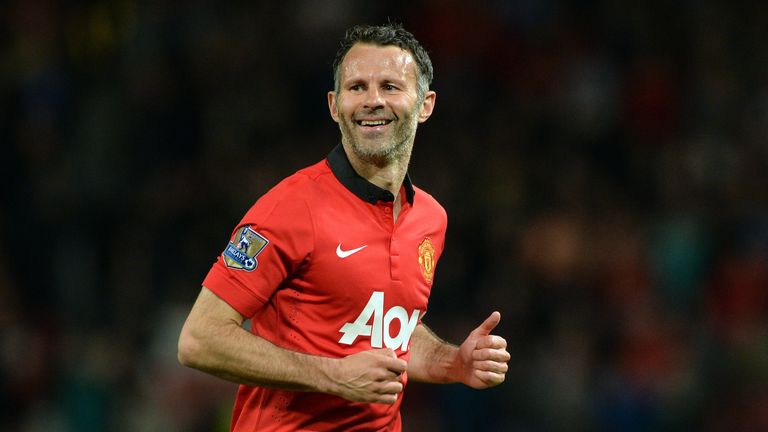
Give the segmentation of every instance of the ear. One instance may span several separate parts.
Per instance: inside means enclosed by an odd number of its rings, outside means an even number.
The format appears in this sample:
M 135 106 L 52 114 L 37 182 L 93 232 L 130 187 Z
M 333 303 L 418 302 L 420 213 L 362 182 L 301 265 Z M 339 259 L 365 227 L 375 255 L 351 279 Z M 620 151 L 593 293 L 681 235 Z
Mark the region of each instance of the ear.
M 425 95 L 419 114 L 418 122 L 422 123 L 426 122 L 431 115 L 434 109 L 436 100 L 436 92 L 432 91 L 428 91 Z
M 329 91 L 327 95 L 328 99 L 328 105 L 331 117 L 337 123 L 339 122 L 339 118 L 338 114 L 336 93 L 333 91 Z

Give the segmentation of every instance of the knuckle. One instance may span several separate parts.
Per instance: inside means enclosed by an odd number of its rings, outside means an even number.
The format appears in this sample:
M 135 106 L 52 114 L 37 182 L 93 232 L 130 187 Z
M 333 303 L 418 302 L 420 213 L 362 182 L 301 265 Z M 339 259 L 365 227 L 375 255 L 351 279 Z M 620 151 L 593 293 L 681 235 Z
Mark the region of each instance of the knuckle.
M 503 350 L 498 350 L 494 351 L 492 356 L 494 360 L 500 362 L 504 362 L 508 361 L 510 357 L 509 353 Z

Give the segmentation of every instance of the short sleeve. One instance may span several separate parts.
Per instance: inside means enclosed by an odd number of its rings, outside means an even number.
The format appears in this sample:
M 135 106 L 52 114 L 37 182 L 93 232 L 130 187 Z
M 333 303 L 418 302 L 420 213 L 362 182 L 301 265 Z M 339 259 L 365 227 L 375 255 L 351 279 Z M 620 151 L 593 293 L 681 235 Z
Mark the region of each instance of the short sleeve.
M 203 285 L 212 291 L 245 317 L 251 317 L 265 304 L 286 279 L 298 269 L 311 252 L 314 241 L 314 232 L 310 211 L 305 201 L 296 199 L 275 199 L 267 193 L 246 214 L 233 232 L 228 243 L 215 262 L 204 280 Z

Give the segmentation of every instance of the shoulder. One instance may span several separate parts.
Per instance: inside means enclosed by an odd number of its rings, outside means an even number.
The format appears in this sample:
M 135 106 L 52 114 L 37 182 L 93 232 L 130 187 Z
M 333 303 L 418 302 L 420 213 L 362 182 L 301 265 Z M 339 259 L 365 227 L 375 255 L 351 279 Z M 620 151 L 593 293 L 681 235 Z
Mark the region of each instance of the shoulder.
M 332 174 L 325 160 L 302 169 L 285 178 L 268 191 L 262 198 L 279 198 L 287 196 L 296 197 L 305 194 L 311 194 L 316 190 L 327 176 Z
M 315 164 L 306 167 L 283 179 L 264 194 L 257 199 L 253 206 L 257 208 L 273 207 L 275 204 L 288 201 L 295 202 L 300 201 L 308 204 L 315 200 L 318 196 L 322 196 L 322 190 L 329 187 L 329 178 L 333 175 L 325 159 Z
M 304 220 L 309 217 L 309 207 L 311 203 L 319 194 L 319 189 L 324 188 L 325 177 L 332 174 L 328 168 L 325 160 L 302 169 L 283 179 L 255 201 L 244 218 L 262 223 L 268 219 L 274 223 L 282 219 L 282 223 L 296 222 L 300 220 Z
M 416 186 L 414 186 L 414 207 L 419 208 L 423 211 L 431 213 L 433 216 L 438 217 L 447 222 L 447 213 L 443 206 L 437 201 L 437 199 L 427 192 Z
M 418 205 L 427 207 L 432 210 L 438 210 L 444 213 L 445 211 L 443 207 L 437 200 L 437 199 L 427 192 L 420 188 L 414 185 L 414 205 Z

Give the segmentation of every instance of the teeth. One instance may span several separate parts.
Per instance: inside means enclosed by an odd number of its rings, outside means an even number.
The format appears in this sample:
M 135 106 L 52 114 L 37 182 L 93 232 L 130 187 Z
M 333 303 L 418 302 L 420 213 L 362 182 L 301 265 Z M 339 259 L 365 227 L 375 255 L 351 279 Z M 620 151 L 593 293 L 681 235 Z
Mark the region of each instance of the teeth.
M 388 122 L 384 120 L 379 120 L 371 121 L 367 120 L 363 120 L 359 123 L 363 126 L 377 126 L 384 125 Z

